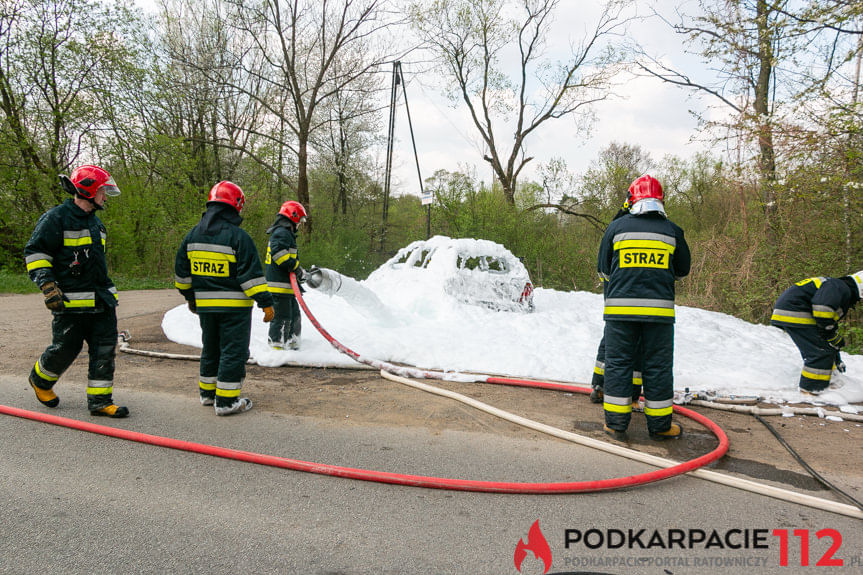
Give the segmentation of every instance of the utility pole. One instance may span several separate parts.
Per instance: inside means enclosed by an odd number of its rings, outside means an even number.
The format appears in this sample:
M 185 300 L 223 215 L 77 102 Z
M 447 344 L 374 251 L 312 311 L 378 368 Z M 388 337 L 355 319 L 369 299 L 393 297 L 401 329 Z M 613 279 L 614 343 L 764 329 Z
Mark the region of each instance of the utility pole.
M 392 158 L 393 152 L 395 124 L 395 111 L 398 95 L 398 85 L 401 83 L 407 115 L 420 190 L 422 204 L 427 206 L 427 240 L 430 236 L 430 216 L 432 199 L 431 195 L 427 196 L 423 188 L 423 184 L 410 111 L 407 94 L 400 61 L 394 61 L 393 66 L 387 148 L 382 223 L 380 241 L 380 250 L 384 252 L 387 227 L 387 221 L 390 191 L 391 187 Z
M 385 171 L 384 194 L 382 205 L 382 218 L 380 234 L 380 251 L 384 252 L 385 248 L 391 179 L 393 146 L 395 123 L 395 110 L 397 95 L 397 87 L 401 81 L 400 76 L 400 62 L 396 60 L 393 65 L 389 119 Z

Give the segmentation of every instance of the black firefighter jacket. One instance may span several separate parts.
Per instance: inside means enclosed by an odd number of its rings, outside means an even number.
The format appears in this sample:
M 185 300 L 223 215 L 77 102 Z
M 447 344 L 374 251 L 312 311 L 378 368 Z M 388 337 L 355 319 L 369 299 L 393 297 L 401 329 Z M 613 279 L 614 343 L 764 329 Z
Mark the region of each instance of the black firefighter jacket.
M 247 311 L 256 301 L 261 308 L 272 306 L 273 300 L 267 285 L 257 250 L 251 237 L 238 226 L 243 220 L 232 207 L 226 204 L 212 203 L 208 207 L 200 222 L 186 235 L 177 252 L 175 260 L 175 286 L 189 302 L 194 300 L 198 313 L 233 312 Z
M 598 258 L 598 272 L 605 284 L 605 297 L 604 320 L 645 321 L 674 323 L 675 280 L 689 274 L 691 262 L 691 255 L 682 229 L 657 211 L 638 215 L 628 214 L 613 221 L 607 229 L 601 243 Z
M 776 301 L 771 318 L 771 324 L 783 328 L 793 328 L 816 327 L 825 339 L 830 339 L 836 332 L 839 320 L 845 317 L 849 309 L 859 301 L 859 293 L 853 279 L 845 277 L 837 278 L 813 277 L 798 282 L 783 292 Z
M 266 267 L 266 277 L 271 293 L 279 295 L 286 294 L 293 295 L 294 292 L 290 283 L 290 273 L 296 271 L 300 264 L 298 260 L 298 252 L 296 239 L 290 221 L 281 214 L 277 219 L 276 223 L 267 230 L 270 235 L 265 261 Z
M 51 209 L 40 217 L 29 240 L 24 249 L 25 262 L 30 279 L 41 287 L 45 282 L 54 281 L 67 299 L 64 310 L 53 313 L 90 313 L 117 306 L 117 290 L 108 275 L 106 260 L 106 228 L 94 211 L 86 212 L 77 206 L 72 199 L 67 199 L 64 203 Z

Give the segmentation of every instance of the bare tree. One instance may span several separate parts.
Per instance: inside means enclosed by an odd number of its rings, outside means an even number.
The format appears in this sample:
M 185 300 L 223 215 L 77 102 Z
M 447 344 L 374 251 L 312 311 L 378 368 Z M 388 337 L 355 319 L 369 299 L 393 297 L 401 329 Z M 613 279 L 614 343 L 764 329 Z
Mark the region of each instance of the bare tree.
M 0 108 L 7 132 L 12 137 L 23 167 L 36 170 L 48 179 L 67 169 L 86 150 L 88 157 L 93 157 L 97 151 L 93 149 L 94 134 L 105 127 L 105 110 L 102 97 L 113 89 L 114 70 L 127 65 L 129 53 L 124 44 L 131 38 L 137 19 L 123 4 L 104 5 L 90 0 L 13 0 L 0 4 Z M 29 199 L 37 206 L 44 207 L 40 198 L 35 195 Z
M 434 53 L 451 83 L 451 97 L 464 103 L 486 149 L 484 160 L 489 163 L 509 203 L 513 205 L 518 175 L 531 158 L 525 154 L 526 140 L 550 120 L 578 114 L 583 121 L 589 119 L 590 105 L 611 95 L 612 81 L 620 62 L 619 56 L 605 42 L 623 30 L 628 21 L 623 15 L 628 2 L 612 1 L 604 6 L 596 24 L 573 50 L 568 60 L 555 62 L 545 57 L 545 41 L 549 34 L 558 0 L 435 0 L 413 5 L 411 12 L 415 28 Z M 499 134 L 512 129 L 512 140 Z M 510 17 L 516 7 L 517 15 Z
M 794 52 L 792 31 L 785 10 L 789 0 L 700 0 L 693 16 L 678 12 L 676 23 L 666 20 L 675 32 L 685 37 L 691 52 L 698 53 L 716 77 L 700 81 L 683 70 L 673 68 L 660 59 L 641 51 L 641 58 L 637 63 L 641 70 L 665 82 L 706 94 L 720 102 L 732 112 L 732 123 L 724 125 L 734 133 L 743 133 L 744 138 L 753 142 L 757 148 L 758 178 L 765 218 L 771 236 L 776 208 L 776 152 L 774 140 L 779 118 L 775 99 L 778 91 L 792 88 L 784 85 L 777 86 L 777 71 L 780 63 L 789 62 Z
M 242 0 L 225 0 L 230 9 L 224 16 L 238 38 L 233 52 L 234 66 L 261 82 L 261 91 L 253 91 L 228 79 L 226 86 L 255 100 L 263 107 L 268 121 L 286 128 L 285 138 L 279 130 L 259 130 L 256 135 L 275 146 L 289 149 L 296 159 L 296 191 L 298 200 L 308 206 L 309 202 L 308 168 L 312 136 L 330 121 L 325 104 L 340 94 L 346 94 L 355 89 L 367 89 L 359 81 L 375 73 L 383 61 L 388 59 L 378 37 L 394 23 L 386 7 L 386 0 L 266 0 L 260 2 Z

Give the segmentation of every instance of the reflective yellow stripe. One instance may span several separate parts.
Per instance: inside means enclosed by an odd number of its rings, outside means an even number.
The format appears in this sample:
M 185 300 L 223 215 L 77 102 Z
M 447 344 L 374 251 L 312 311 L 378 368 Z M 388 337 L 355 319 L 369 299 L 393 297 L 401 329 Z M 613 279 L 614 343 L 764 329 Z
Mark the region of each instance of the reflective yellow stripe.
M 174 284 L 177 289 L 184 290 L 191 289 L 192 285 L 191 283 L 182 283 L 175 281 Z
M 811 282 L 815 282 L 816 289 L 820 289 L 821 285 L 824 280 L 820 277 L 814 277 L 812 278 L 808 278 L 795 283 L 795 285 L 799 286 L 803 286 Z
M 831 374 L 818 374 L 808 371 L 804 368 L 801 373 L 805 377 L 811 379 L 823 381 L 829 381 L 831 377 Z
M 660 416 L 671 415 L 673 411 L 673 407 L 655 408 L 650 408 L 645 406 L 644 413 L 649 416 Z
M 27 264 L 26 268 L 28 272 L 35 269 L 44 268 L 52 268 L 53 266 L 51 262 L 47 260 L 37 260 Z
M 225 397 L 238 397 L 242 391 L 240 389 L 216 389 L 216 396 Z
M 638 378 L 634 377 L 632 381 L 634 386 L 641 386 L 642 384 L 642 378 Z
M 199 386 L 201 390 L 210 391 L 211 391 L 217 388 L 216 383 L 206 383 L 202 381 L 199 381 Z
M 651 316 L 674 317 L 676 311 L 672 308 L 640 307 L 615 307 L 606 307 L 603 313 L 610 315 L 632 315 Z
M 221 299 L 197 299 L 196 302 L 197 307 L 252 307 L 255 301 L 251 300 Z
M 623 240 L 614 243 L 613 248 L 615 250 L 630 248 L 643 248 L 667 251 L 671 253 L 675 252 L 675 247 L 665 242 L 658 240 L 649 240 L 644 239 L 640 240 Z
M 236 255 L 210 251 L 191 250 L 187 252 L 188 259 L 200 259 L 224 261 L 232 262 L 236 262 Z
M 594 373 L 598 375 L 604 375 L 604 368 L 596 367 L 594 367 Z
M 92 244 L 92 238 L 89 236 L 85 237 L 77 238 L 64 238 L 63 242 L 63 246 L 74 247 Z
M 264 292 L 268 291 L 268 287 L 266 283 L 264 283 L 253 287 L 247 290 L 243 290 L 245 294 L 250 297 L 258 293 Z
M 817 325 L 814 317 L 803 318 L 784 315 L 778 314 L 773 314 L 771 317 L 771 321 L 776 321 L 795 324 L 804 325 Z
M 72 299 L 72 300 L 64 302 L 66 308 L 78 308 L 95 307 L 95 299 Z
M 112 394 L 112 387 L 86 387 L 86 395 L 108 395 Z
M 605 411 L 616 413 L 632 413 L 632 406 L 630 402 L 626 405 L 617 405 L 605 402 L 603 405 Z
M 275 262 L 278 265 L 280 265 L 285 261 L 292 258 L 296 259 L 297 258 L 297 254 L 292 254 L 290 253 L 277 259 Z
M 813 316 L 816 317 L 831 319 L 838 320 L 839 318 L 839 314 L 835 312 L 817 311 L 813 311 Z
M 57 381 L 59 378 L 59 376 L 50 376 L 45 374 L 40 367 L 38 360 L 35 365 L 35 370 L 37 374 L 43 379 L 49 381 Z
M 272 293 L 275 293 L 294 294 L 294 290 L 291 288 L 283 288 L 270 286 L 268 290 Z

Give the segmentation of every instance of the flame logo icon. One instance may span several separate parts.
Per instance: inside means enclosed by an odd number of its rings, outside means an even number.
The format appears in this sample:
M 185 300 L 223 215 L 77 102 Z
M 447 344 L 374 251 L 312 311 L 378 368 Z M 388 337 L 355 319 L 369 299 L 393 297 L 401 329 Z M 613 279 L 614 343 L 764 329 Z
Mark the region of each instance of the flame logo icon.
M 514 558 L 515 567 L 520 573 L 522 564 L 527 555 L 527 551 L 532 551 L 536 559 L 542 559 L 544 566 L 543 574 L 547 573 L 551 566 L 552 560 L 552 554 L 549 546 L 539 526 L 539 520 L 537 519 L 530 528 L 528 534 L 528 542 L 526 543 L 520 538 L 515 549 Z

